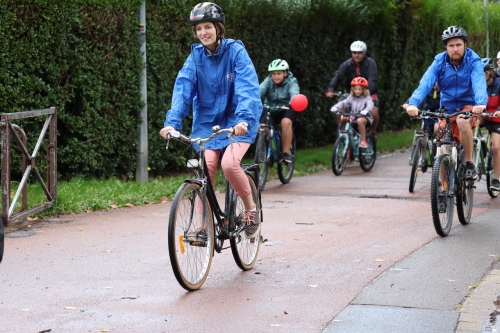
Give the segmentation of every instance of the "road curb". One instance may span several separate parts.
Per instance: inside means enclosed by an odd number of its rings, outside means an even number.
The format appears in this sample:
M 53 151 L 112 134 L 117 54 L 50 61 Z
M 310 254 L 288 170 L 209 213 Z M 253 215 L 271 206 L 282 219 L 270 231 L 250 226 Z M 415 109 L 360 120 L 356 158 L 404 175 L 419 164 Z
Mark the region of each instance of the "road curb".
M 460 312 L 460 315 L 456 333 L 479 333 L 484 332 L 485 327 L 488 323 L 492 313 L 496 309 L 496 305 L 492 302 L 497 299 L 497 295 L 500 295 L 500 269 L 493 269 L 484 277 L 479 285 L 466 299 Z

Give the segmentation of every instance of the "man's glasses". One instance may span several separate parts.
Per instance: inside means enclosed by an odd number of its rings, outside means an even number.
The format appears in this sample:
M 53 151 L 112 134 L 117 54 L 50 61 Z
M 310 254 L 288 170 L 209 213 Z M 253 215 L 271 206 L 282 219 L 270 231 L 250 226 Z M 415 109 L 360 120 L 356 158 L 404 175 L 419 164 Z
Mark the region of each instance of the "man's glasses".
M 360 52 L 352 51 L 352 54 L 361 54 L 364 52 Z

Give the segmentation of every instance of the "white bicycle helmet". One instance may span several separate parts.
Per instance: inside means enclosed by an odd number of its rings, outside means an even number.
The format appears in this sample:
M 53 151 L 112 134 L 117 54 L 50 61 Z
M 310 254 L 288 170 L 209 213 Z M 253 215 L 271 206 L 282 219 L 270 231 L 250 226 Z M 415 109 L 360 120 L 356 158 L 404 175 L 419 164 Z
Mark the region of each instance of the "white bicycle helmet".
M 500 59 L 500 50 L 497 54 L 497 59 Z
M 268 69 L 269 72 L 274 71 L 288 71 L 289 67 L 288 63 L 284 60 L 280 59 L 275 59 L 269 64 Z
M 367 47 L 365 43 L 362 41 L 356 41 L 351 44 L 350 49 L 351 52 L 365 52 L 367 51 Z

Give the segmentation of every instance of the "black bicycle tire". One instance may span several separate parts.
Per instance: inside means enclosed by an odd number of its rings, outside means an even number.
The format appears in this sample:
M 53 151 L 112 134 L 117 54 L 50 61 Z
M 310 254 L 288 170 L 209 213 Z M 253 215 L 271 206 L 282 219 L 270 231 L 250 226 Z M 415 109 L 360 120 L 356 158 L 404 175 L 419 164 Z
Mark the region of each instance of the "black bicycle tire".
M 208 211 L 206 215 L 209 220 L 207 224 L 206 223 L 208 239 L 206 250 L 198 252 L 204 252 L 205 262 L 202 263 L 200 273 L 190 274 L 196 277 L 188 276 L 188 272 L 183 269 L 183 265 L 180 260 L 180 255 L 191 256 L 191 251 L 194 252 L 206 247 L 200 246 L 193 246 L 184 241 L 184 233 L 180 234 L 177 230 L 178 224 L 182 223 L 180 220 L 180 215 L 187 206 L 192 212 L 196 212 L 196 199 L 183 200 L 184 194 L 191 190 L 199 193 L 200 185 L 196 183 L 184 182 L 179 188 L 175 196 L 170 210 L 168 230 L 168 247 L 170 260 L 173 272 L 179 284 L 186 290 L 191 291 L 199 289 L 207 279 L 211 264 L 214 251 L 214 228 L 213 215 L 207 198 L 205 196 L 205 207 Z M 191 263 L 196 262 L 192 260 L 187 260 Z M 182 207 L 183 203 L 185 203 L 186 207 Z M 193 273 L 194 271 L 190 269 L 189 272 Z M 182 239 L 182 243 L 178 241 Z M 200 260 L 195 261 L 200 263 Z M 191 216 L 189 219 L 193 219 Z
M 451 180 L 454 176 L 453 164 L 449 155 L 443 154 L 438 157 L 435 161 L 433 167 L 431 179 L 431 189 L 430 193 L 432 218 L 434 227 L 439 236 L 444 237 L 449 234 L 453 220 L 453 211 L 454 207 L 453 198 L 451 194 L 451 189 L 448 188 L 449 196 L 448 194 L 445 202 L 447 206 L 446 213 L 445 211 L 446 217 L 444 227 L 441 221 L 439 210 L 439 201 L 438 197 L 440 193 L 440 174 L 441 164 L 444 164 L 445 169 L 447 172 L 447 177 L 448 187 L 452 184 Z
M 348 145 L 346 138 L 343 136 L 339 136 L 336 141 L 333 148 L 332 155 L 332 169 L 333 173 L 337 176 L 341 175 L 345 169 L 347 163 L 345 154 L 343 154 L 346 145 Z M 339 155 L 340 150 L 342 152 L 342 156 Z
M 360 160 L 360 165 L 363 171 L 367 172 L 371 171 L 375 164 L 376 158 L 376 141 L 375 137 L 371 134 L 367 134 L 366 137 L 367 144 L 367 148 L 363 149 L 366 151 L 370 151 L 370 149 L 373 153 L 372 155 L 368 156 L 363 155 L 362 149 L 360 149 L 360 155 L 359 162 Z
M 487 157 L 488 161 L 486 168 L 486 182 L 488 194 L 489 194 L 491 198 L 495 198 L 499 196 L 500 192 L 500 191 L 492 190 L 490 188 L 491 183 L 493 179 L 493 174 L 492 176 L 493 171 L 492 162 L 493 157 L 492 154 L 492 149 L 490 144 L 490 147 L 487 153 Z
M 462 225 L 466 225 L 470 222 L 472 214 L 473 203 L 474 191 L 474 181 L 470 180 L 460 180 L 458 186 L 457 185 L 458 191 L 456 194 L 456 199 L 457 213 L 459 221 Z
M 254 162 L 259 165 L 260 170 L 259 173 L 259 177 L 258 181 L 260 190 L 264 190 L 266 185 L 268 172 L 269 168 L 269 161 L 267 157 L 267 154 L 269 146 L 269 140 L 264 136 L 269 133 L 266 131 L 262 131 L 258 133 L 256 144 L 256 148 L 255 153 Z M 261 160 L 264 155 L 264 161 Z
M 290 146 L 290 153 L 293 157 L 291 163 L 285 164 L 281 164 L 279 160 L 278 163 L 278 175 L 280 180 L 282 184 L 288 184 L 292 178 L 295 167 L 296 151 L 296 140 L 294 132 L 292 130 L 292 142 Z M 282 145 L 282 136 L 280 139 L 280 145 Z M 277 149 L 281 149 L 278 151 L 283 151 L 281 146 Z
M 422 140 L 418 139 L 415 143 L 415 145 L 412 149 L 413 153 L 412 159 L 411 170 L 409 185 L 409 193 L 413 193 L 417 178 L 419 169 L 418 168 L 420 164 L 422 151 Z
M 256 263 L 261 241 L 261 233 L 260 229 L 257 236 L 252 239 L 247 239 L 244 230 L 239 233 L 237 237 L 230 239 L 230 244 L 234 260 L 239 268 L 244 271 L 251 270 Z M 230 223 L 234 223 L 236 229 L 245 224 L 245 218 L 240 214 L 244 213 L 244 207 L 242 204 L 241 198 L 233 198 L 236 202 L 229 211 L 230 211 Z M 252 196 L 256 205 L 257 213 L 256 215 L 260 222 L 262 208 L 257 187 L 254 178 L 250 174 L 246 173 L 251 189 Z M 241 201 L 242 206 L 238 212 L 238 200 Z

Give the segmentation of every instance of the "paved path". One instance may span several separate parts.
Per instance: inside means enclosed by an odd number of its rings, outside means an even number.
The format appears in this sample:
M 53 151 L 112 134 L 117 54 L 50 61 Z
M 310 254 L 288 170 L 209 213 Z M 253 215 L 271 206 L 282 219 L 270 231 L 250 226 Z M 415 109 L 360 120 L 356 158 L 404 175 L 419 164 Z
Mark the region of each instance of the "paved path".
M 54 332 L 187 332 L 323 332 L 348 332 L 341 327 L 350 327 L 355 331 L 367 322 L 353 318 L 372 318 L 371 329 L 388 322 L 383 318 L 412 317 L 408 324 L 419 319 L 407 313 L 412 309 L 425 321 L 434 321 L 435 315 L 456 327 L 459 314 L 456 307 L 470 290 L 468 286 L 478 282 L 497 260 L 500 250 L 494 221 L 500 208 L 500 199 L 490 200 L 483 182 L 478 185 L 473 223 L 464 228 L 456 221 L 449 237 L 438 238 L 432 226 L 429 199 L 429 173 L 418 177 L 415 195 L 408 193 L 409 168 L 406 154 L 396 154 L 378 160 L 372 172 L 366 173 L 353 163 L 340 178 L 327 171 L 306 177 L 294 178 L 289 185 L 280 185 L 279 180 L 269 182 L 263 195 L 264 209 L 263 242 L 256 266 L 251 271 L 241 272 L 236 266 L 229 250 L 215 255 L 208 280 L 199 291 L 188 293 L 178 285 L 171 270 L 167 251 L 166 236 L 170 203 L 59 217 L 24 225 L 19 230 L 8 227 L 4 260 L 0 266 L 0 326 L 7 332 L 38 332 L 50 329 Z M 392 314 L 379 309 L 390 306 L 394 310 Z M 442 303 L 432 298 L 442 294 Z M 431 296 L 418 298 L 420 292 Z M 432 285 L 428 290 L 424 283 Z M 379 332 L 391 332 L 384 328 Z

